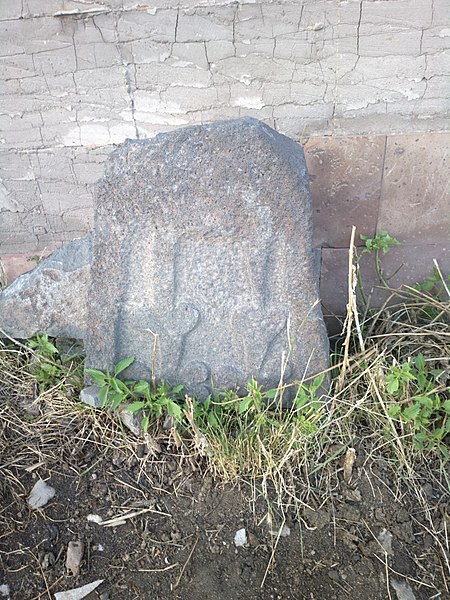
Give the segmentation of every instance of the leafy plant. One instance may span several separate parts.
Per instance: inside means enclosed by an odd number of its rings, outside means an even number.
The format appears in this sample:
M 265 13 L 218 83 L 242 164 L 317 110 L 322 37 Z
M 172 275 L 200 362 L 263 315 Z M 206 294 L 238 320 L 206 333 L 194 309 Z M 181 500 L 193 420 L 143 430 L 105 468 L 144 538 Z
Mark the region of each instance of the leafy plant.
M 393 246 L 399 245 L 400 243 L 397 239 L 389 235 L 387 231 L 383 230 L 376 234 L 373 238 L 361 234 L 360 238 L 365 244 L 361 254 L 369 254 L 373 253 L 374 257 L 376 273 L 380 283 L 386 287 L 388 287 L 388 283 L 384 275 L 381 262 L 381 254 L 386 254 L 390 249 Z M 358 286 L 365 305 L 368 306 L 368 299 L 364 291 L 363 283 L 358 268 Z M 358 265 L 360 261 L 360 256 L 357 260 Z
M 165 382 L 161 383 L 153 393 L 150 384 L 146 381 L 141 380 L 133 384 L 132 389 L 134 396 L 142 397 L 142 399 L 133 401 L 130 405 L 125 408 L 126 412 L 134 414 L 140 411 L 143 413 L 141 424 L 144 432 L 147 432 L 150 424 L 154 421 L 165 415 L 169 417 L 171 423 L 176 424 L 182 420 L 183 415 L 183 411 L 177 399 L 182 391 L 184 386 L 180 385 L 171 389 Z
M 58 349 L 49 339 L 48 334 L 38 335 L 28 342 L 28 347 L 33 350 L 35 354 L 35 358 L 32 369 L 34 375 L 38 383 L 39 391 L 42 392 L 59 382 L 66 374 L 67 370 L 64 365 Z
M 100 387 L 99 398 L 101 406 L 110 408 L 111 410 L 115 410 L 128 399 L 133 397 L 133 381 L 123 381 L 118 376 L 135 361 L 135 356 L 122 359 L 115 367 L 112 374 L 108 368 L 105 372 L 94 369 L 87 369 L 86 371 L 91 378 L 94 384 Z
M 360 239 L 365 242 L 365 246 L 362 252 L 365 253 L 370 253 L 375 252 L 375 254 L 379 253 L 380 251 L 384 254 L 386 254 L 392 246 L 399 245 L 400 243 L 397 239 L 389 235 L 387 231 L 382 230 L 373 238 L 360 234 Z
M 180 421 L 183 414 L 182 409 L 176 399 L 184 387 L 180 385 L 171 389 L 164 381 L 153 393 L 150 383 L 143 380 L 135 381 L 119 379 L 119 375 L 129 367 L 134 361 L 136 357 L 132 356 L 120 361 L 115 367 L 112 374 L 107 368 L 105 372 L 94 369 L 86 369 L 94 384 L 100 387 L 99 397 L 101 406 L 114 411 L 126 403 L 131 402 L 123 408 L 127 412 L 134 414 L 140 412 L 142 413 L 141 425 L 144 432 L 148 432 L 149 424 L 166 414 L 176 422 Z
M 448 449 L 443 440 L 450 434 L 450 400 L 440 393 L 438 379 L 443 370 L 428 370 L 423 354 L 418 354 L 411 360 L 399 366 L 391 366 L 390 371 L 386 376 L 386 391 L 399 401 L 389 407 L 388 412 L 390 417 L 400 419 L 400 422 L 409 426 L 412 432 L 416 449 L 421 450 L 430 450 L 437 447 L 445 457 L 448 457 Z

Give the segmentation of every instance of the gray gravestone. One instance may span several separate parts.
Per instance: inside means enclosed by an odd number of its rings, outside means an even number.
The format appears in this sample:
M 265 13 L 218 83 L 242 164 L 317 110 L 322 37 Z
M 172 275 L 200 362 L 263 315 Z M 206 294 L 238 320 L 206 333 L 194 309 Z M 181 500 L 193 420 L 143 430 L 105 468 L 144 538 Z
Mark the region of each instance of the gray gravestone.
M 303 148 L 255 119 L 244 119 L 186 128 L 143 141 L 127 141 L 109 156 L 105 177 L 99 182 L 97 192 L 90 291 L 88 297 L 87 366 L 99 369 L 111 368 L 121 359 L 134 354 L 136 361 L 126 372 L 128 378 L 164 380 L 172 384 L 185 383 L 187 391 L 203 398 L 212 391 L 245 386 L 251 377 L 266 388 L 279 384 L 283 362 L 287 362 L 283 380 L 288 382 L 318 372 L 328 367 L 328 341 L 318 300 L 318 282 L 313 263 L 311 201 Z

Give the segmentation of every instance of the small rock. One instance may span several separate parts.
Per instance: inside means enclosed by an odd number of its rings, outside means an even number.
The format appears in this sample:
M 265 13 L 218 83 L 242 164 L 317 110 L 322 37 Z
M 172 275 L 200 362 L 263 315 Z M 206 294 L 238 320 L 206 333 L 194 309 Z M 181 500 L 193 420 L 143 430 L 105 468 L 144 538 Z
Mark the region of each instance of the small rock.
M 287 537 L 290 536 L 291 530 L 287 525 L 283 525 L 281 529 L 281 533 L 279 529 L 274 530 L 270 530 L 270 534 L 273 536 Z
M 8 584 L 4 584 L 0 585 L 0 595 L 5 598 L 9 598 L 10 594 L 10 588 Z
M 304 517 L 308 525 L 309 526 L 320 530 L 327 525 L 328 525 L 331 519 L 329 513 L 324 509 L 314 510 L 307 507 L 304 510 Z
M 358 488 L 352 489 L 354 488 L 348 488 L 344 491 L 344 495 L 345 499 L 351 502 L 360 502 L 362 501 L 362 497 L 361 493 Z
M 90 523 L 91 522 L 98 524 L 102 524 L 103 522 L 103 520 L 101 516 L 94 514 L 89 514 L 87 515 L 87 519 Z
M 136 437 L 140 437 L 142 430 L 140 424 L 140 420 L 137 414 L 127 412 L 124 409 L 120 411 L 120 417 L 123 423 Z
M 91 385 L 86 387 L 81 391 L 80 396 L 80 401 L 94 408 L 101 408 L 101 403 L 99 397 L 100 387 L 96 385 Z
M 83 557 L 84 551 L 84 546 L 83 542 L 79 541 L 71 541 L 68 545 L 67 551 L 66 562 L 66 567 L 67 571 L 71 572 L 74 577 L 78 577 L 80 573 L 80 564 Z
M 259 541 L 255 534 L 251 532 L 248 532 L 248 541 L 249 545 L 253 547 L 257 547 L 259 545 Z
M 383 528 L 377 537 L 378 540 L 383 547 L 383 548 L 388 555 L 392 555 L 393 554 L 392 547 L 392 541 L 393 537 L 391 533 L 387 530 Z
M 234 543 L 236 547 L 242 547 L 246 546 L 248 542 L 245 528 L 244 528 L 237 531 L 234 538 Z
M 41 561 L 41 565 L 44 570 L 45 570 L 49 568 L 55 564 L 56 560 L 56 559 L 55 555 L 51 552 L 45 552 L 43 556 Z
M 98 580 L 88 584 L 81 587 L 61 592 L 55 593 L 55 600 L 81 600 L 87 596 L 99 586 L 105 580 Z
M 110 595 L 109 591 L 105 591 L 101 593 L 99 598 L 101 599 L 99 600 L 109 600 L 110 596 Z
M 411 588 L 407 583 L 392 579 L 391 578 L 390 582 L 396 593 L 398 600 L 417 600 Z
M 354 448 L 348 448 L 345 456 L 343 468 L 344 479 L 348 484 L 352 478 L 353 468 L 356 458 L 356 452 Z
M 55 496 L 56 492 L 54 488 L 50 486 L 44 481 L 40 479 L 35 483 L 32 489 L 29 496 L 28 501 L 29 506 L 33 509 L 41 508 L 47 504 L 49 500 Z

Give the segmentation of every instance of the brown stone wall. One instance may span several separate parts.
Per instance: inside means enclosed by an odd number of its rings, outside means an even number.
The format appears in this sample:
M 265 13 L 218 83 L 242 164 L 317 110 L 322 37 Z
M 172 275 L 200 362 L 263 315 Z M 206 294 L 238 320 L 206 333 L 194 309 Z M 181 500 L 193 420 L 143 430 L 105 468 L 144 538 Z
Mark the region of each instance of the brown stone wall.
M 307 161 L 311 176 L 311 188 L 314 204 L 315 228 L 315 243 L 322 248 L 321 293 L 326 316 L 344 314 L 347 300 L 348 247 L 352 225 L 357 226 L 357 244 L 362 245 L 359 234 L 371 237 L 384 230 L 402 243 L 392 248 L 382 259 L 391 286 L 421 282 L 433 272 L 435 258 L 444 273 L 450 274 L 450 214 L 449 175 L 450 133 L 429 133 L 424 134 L 343 138 L 345 137 L 311 138 L 306 145 Z M 368 290 L 378 283 L 369 257 L 364 257 L 362 271 Z

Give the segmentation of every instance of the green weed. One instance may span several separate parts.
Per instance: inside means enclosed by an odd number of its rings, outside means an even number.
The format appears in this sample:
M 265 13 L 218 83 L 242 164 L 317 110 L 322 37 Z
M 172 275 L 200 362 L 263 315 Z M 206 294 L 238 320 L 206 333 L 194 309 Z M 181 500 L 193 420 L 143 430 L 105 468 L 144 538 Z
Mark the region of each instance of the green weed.
M 395 402 L 388 407 L 389 416 L 400 420 L 401 425 L 406 425 L 411 432 L 414 442 L 414 446 L 417 450 L 430 451 L 436 448 L 448 459 L 448 446 L 444 442 L 446 436 L 450 434 L 450 399 L 439 379 L 445 372 L 441 369 L 428 369 L 424 355 L 419 353 L 412 359 L 398 366 L 391 366 L 386 377 L 386 390 Z
M 391 247 L 401 244 L 396 238 L 389 235 L 387 231 L 382 230 L 372 238 L 361 234 L 360 238 L 365 244 L 361 254 L 373 254 L 374 258 L 376 274 L 381 285 L 388 287 L 388 283 L 384 274 L 381 262 L 381 255 L 388 253 Z M 369 300 L 365 293 L 362 279 L 358 268 L 357 273 L 358 287 L 365 306 L 368 308 Z M 357 265 L 359 265 L 361 257 L 357 257 Z
M 48 334 L 38 334 L 28 342 L 28 347 L 34 352 L 34 357 L 31 368 L 33 374 L 38 384 L 39 390 L 41 393 L 56 385 L 60 384 L 63 381 L 70 379 L 72 385 L 79 388 L 82 381 L 82 362 L 81 357 L 75 355 L 62 357 L 56 345 L 49 338 Z
M 94 384 L 100 386 L 99 399 L 102 407 L 106 407 L 113 411 L 121 407 L 128 413 L 142 413 L 141 424 L 142 429 L 146 433 L 150 425 L 165 414 L 176 422 L 180 421 L 183 415 L 182 409 L 176 400 L 184 386 L 171 388 L 163 382 L 153 391 L 150 383 L 143 380 L 135 381 L 119 379 L 119 375 L 129 367 L 134 361 L 135 357 L 131 356 L 120 361 L 115 367 L 112 374 L 108 369 L 104 372 L 94 369 L 86 369 Z

